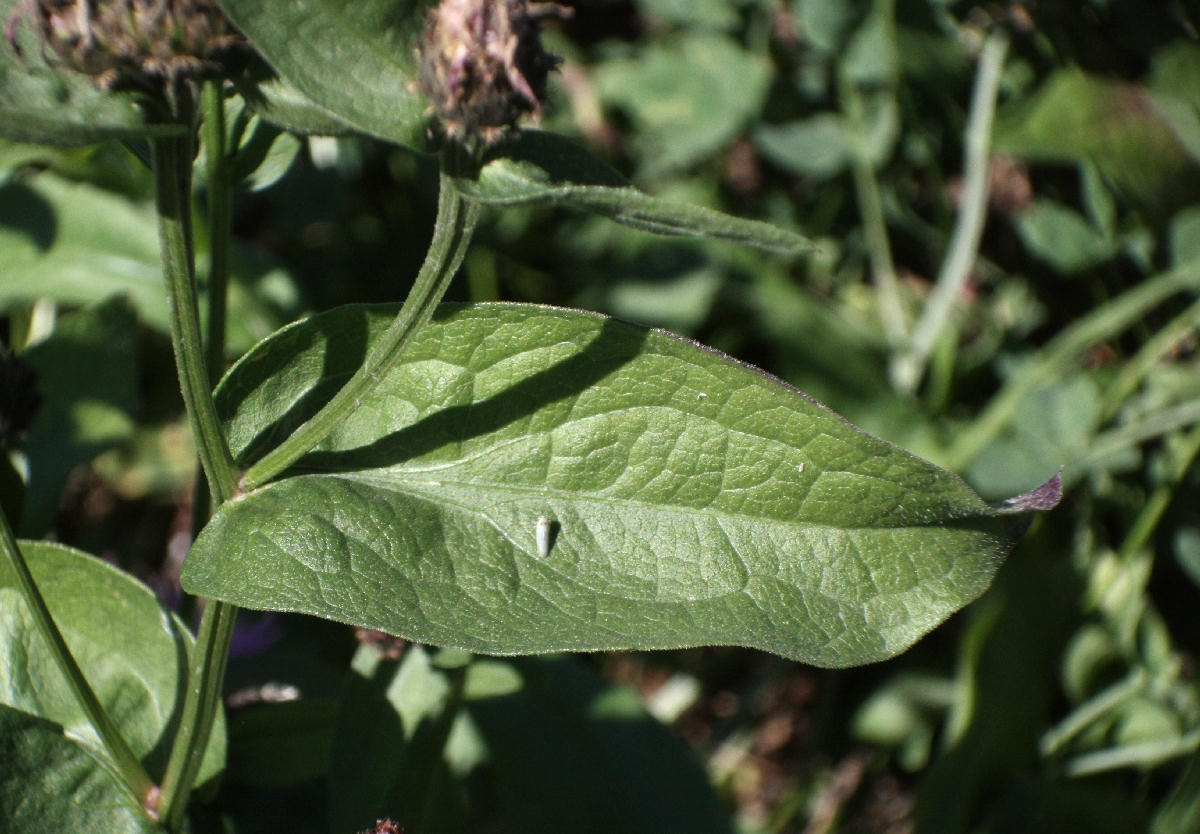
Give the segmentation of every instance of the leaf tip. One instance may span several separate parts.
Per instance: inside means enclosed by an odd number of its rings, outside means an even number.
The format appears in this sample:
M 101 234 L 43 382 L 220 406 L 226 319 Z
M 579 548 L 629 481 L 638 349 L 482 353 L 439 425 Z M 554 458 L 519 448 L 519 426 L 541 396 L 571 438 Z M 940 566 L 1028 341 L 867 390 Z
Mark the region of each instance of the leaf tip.
M 1053 509 L 1062 501 L 1062 468 L 1054 476 L 1041 485 L 1029 491 L 1005 500 L 992 507 L 999 514 L 1022 514 L 1030 512 L 1045 511 Z

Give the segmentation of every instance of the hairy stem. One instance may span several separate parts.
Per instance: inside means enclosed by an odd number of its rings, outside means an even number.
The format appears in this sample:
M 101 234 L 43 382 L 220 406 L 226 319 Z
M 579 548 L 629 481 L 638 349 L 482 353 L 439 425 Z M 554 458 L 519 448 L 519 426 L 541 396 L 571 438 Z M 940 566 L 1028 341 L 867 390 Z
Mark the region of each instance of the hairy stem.
M 201 335 L 190 226 L 190 180 L 192 140 L 189 137 L 153 139 L 153 155 L 162 267 L 166 281 L 171 335 L 177 371 L 189 422 L 196 442 L 200 459 L 215 506 L 233 495 L 236 485 L 235 466 L 216 413 Z
M 234 462 L 219 422 L 212 396 L 212 375 L 218 373 L 216 364 L 210 369 L 200 331 L 190 212 L 192 141 L 190 134 L 185 138 L 155 140 L 153 146 L 161 253 L 167 290 L 172 342 L 183 399 L 213 506 L 218 506 L 233 497 L 237 482 Z M 213 601 L 204 611 L 191 664 L 180 724 L 172 746 L 158 808 L 169 828 L 178 830 L 206 749 L 219 705 L 224 672 L 237 611 L 235 606 Z M 225 156 L 223 120 L 212 115 L 222 104 L 218 89 L 206 94 L 210 162 Z M 228 260 L 229 234 L 217 234 L 214 238 L 213 266 L 224 273 Z M 209 356 L 223 354 L 223 326 L 218 331 L 210 329 Z M 216 200 L 229 201 L 232 184 L 226 176 L 209 183 L 213 191 L 226 191 Z M 218 295 L 223 309 L 224 278 Z
M 215 385 L 224 371 L 228 285 L 229 281 L 234 187 L 231 155 L 226 147 L 226 126 L 224 108 L 223 81 L 209 80 L 203 89 L 205 167 L 208 184 L 208 218 L 210 258 L 208 288 L 208 310 L 206 344 L 207 363 L 211 384 Z
M 162 789 L 160 808 L 163 819 L 172 831 L 180 827 L 194 783 L 200 769 L 220 704 L 223 680 L 238 611 L 237 606 L 213 600 L 206 605 L 197 634 L 195 650 L 192 659 L 179 730 L 174 740 Z

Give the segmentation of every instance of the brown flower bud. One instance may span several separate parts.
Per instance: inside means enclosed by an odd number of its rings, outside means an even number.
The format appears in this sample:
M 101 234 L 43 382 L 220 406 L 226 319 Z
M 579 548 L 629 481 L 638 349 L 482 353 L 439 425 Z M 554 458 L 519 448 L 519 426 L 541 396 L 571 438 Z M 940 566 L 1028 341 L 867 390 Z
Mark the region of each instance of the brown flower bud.
M 16 44 L 12 30 L 21 19 L 31 20 L 46 56 L 53 56 L 64 66 L 92 77 L 99 88 L 151 87 L 185 78 L 217 77 L 228 74 L 224 61 L 245 46 L 245 40 L 234 30 L 213 0 L 24 0 L 8 23 L 10 43 Z
M 531 4 L 528 0 L 444 0 L 429 13 L 419 51 L 420 73 L 418 87 L 428 98 L 447 136 L 455 138 L 480 136 L 489 145 L 525 114 L 540 117 L 548 73 L 558 65 L 560 59 L 545 52 L 540 41 L 540 23 L 548 16 L 568 17 L 570 10 L 552 3 Z

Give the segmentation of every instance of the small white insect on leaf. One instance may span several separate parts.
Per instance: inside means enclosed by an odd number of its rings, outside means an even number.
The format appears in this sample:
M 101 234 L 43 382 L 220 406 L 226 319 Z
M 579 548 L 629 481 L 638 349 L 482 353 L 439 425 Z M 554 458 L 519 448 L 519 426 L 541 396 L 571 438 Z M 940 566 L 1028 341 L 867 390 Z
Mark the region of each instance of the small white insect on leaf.
M 539 557 L 544 558 L 548 556 L 550 551 L 551 546 L 552 522 L 551 518 L 545 515 L 541 515 L 537 517 L 535 534 L 537 549 Z

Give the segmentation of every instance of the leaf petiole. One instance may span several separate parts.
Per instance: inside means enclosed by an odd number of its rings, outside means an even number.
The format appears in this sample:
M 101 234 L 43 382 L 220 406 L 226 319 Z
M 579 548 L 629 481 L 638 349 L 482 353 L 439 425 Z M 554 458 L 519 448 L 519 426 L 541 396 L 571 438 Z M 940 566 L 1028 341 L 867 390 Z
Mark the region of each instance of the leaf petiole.
M 324 439 L 389 372 L 440 303 L 467 250 L 479 211 L 477 203 L 462 196 L 456 188 L 450 174 L 443 171 L 440 180 L 438 212 L 430 247 L 412 289 L 393 322 L 355 374 L 320 411 L 302 425 L 277 447 L 248 469 L 242 479 L 242 489 L 249 490 L 267 483 L 285 470 Z

